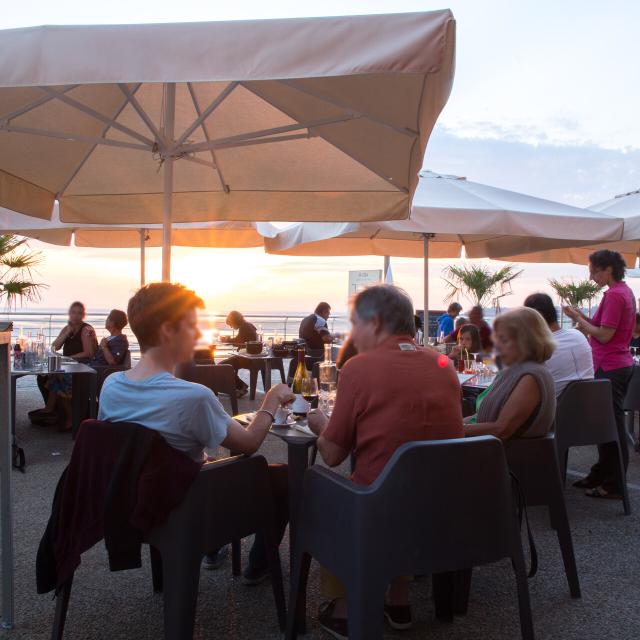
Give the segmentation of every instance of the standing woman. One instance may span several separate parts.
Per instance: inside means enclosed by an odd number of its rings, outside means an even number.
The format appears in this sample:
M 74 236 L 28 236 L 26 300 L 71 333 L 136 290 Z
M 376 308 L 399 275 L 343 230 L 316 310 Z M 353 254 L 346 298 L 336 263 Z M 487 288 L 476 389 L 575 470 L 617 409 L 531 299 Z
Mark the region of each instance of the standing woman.
M 629 456 L 625 430 L 623 404 L 632 371 L 633 362 L 629 347 L 636 321 L 636 305 L 633 293 L 624 280 L 626 264 L 619 252 L 601 250 L 589 255 L 589 266 L 590 278 L 601 287 L 608 287 L 593 318 L 589 318 L 576 308 L 564 307 L 565 313 L 577 323 L 577 327 L 588 336 L 592 347 L 595 379 L 607 379 L 611 382 L 614 410 L 625 471 L 628 465 Z M 599 458 L 587 477 L 573 484 L 587 489 L 586 494 L 591 497 L 621 499 L 622 491 L 615 478 L 617 452 L 615 443 L 599 444 Z

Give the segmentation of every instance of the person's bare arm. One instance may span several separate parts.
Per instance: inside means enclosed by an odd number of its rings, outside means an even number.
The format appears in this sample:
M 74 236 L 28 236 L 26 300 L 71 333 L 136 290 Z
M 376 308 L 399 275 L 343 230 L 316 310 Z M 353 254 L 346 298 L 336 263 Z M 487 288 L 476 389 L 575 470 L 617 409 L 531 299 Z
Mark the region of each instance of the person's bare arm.
M 108 345 L 108 341 L 105 337 L 101 342 L 100 347 L 102 348 L 105 359 L 108 364 L 112 366 L 116 364 L 116 359 L 113 355 Z
M 273 421 L 269 413 L 259 412 L 246 428 L 233 419 L 228 424 L 227 436 L 221 445 L 235 453 L 240 453 L 251 455 L 259 449 L 269 430 Z M 261 408 L 273 415 L 281 405 L 287 404 L 296 398 L 286 384 L 279 384 L 269 390 L 263 401 Z
M 540 403 L 541 397 L 538 385 L 533 376 L 525 375 L 520 380 L 506 401 L 496 421 L 465 425 L 466 436 L 492 435 L 504 440 L 510 438 L 517 430 L 529 418 Z
M 329 422 L 327 417 L 322 411 L 314 409 L 308 413 L 308 423 L 311 430 L 318 436 L 317 445 L 318 450 L 326 464 L 331 467 L 339 466 L 349 455 L 349 451 L 339 446 L 322 436 L 327 427 Z
M 607 344 L 613 337 L 617 328 L 605 326 L 595 326 L 587 316 L 578 309 L 574 307 L 562 307 L 566 315 L 576 322 L 578 328 L 585 334 L 593 337 L 602 344 Z
M 70 332 L 70 328 L 67 323 L 60 332 L 57 338 L 53 342 L 51 346 L 54 351 L 58 351 L 63 345 Z
M 82 329 L 81 338 L 83 349 L 81 352 L 77 353 L 72 356 L 74 359 L 87 358 L 92 358 L 95 354 L 97 348 L 97 344 L 93 328 L 86 326 Z

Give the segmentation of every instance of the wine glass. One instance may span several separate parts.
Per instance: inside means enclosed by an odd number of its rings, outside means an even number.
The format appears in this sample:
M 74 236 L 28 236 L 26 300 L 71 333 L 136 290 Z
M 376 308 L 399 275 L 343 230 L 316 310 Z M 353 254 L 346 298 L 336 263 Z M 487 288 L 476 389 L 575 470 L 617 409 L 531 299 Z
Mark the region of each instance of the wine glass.
M 309 378 L 303 378 L 301 386 L 301 393 L 305 400 L 310 404 L 310 408 L 312 408 L 314 403 L 317 403 L 318 397 L 318 383 L 317 378 L 311 377 Z

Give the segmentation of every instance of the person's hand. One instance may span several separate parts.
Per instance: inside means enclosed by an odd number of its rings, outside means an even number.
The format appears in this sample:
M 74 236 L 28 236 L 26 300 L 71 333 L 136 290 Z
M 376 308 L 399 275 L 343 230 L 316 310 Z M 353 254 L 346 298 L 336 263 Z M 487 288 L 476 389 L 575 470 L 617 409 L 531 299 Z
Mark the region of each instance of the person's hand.
M 307 417 L 308 426 L 315 435 L 320 436 L 325 429 L 328 423 L 328 418 L 321 410 L 317 409 L 313 409 L 308 412 Z
M 565 315 L 566 315 L 571 319 L 575 321 L 576 320 L 580 317 L 580 313 L 575 307 L 569 306 L 563 306 L 562 308 Z
M 280 406 L 284 406 L 294 401 L 295 397 L 288 385 L 284 384 L 278 384 L 271 388 L 266 395 L 263 403 L 263 407 L 275 412 Z
M 461 349 L 459 345 L 455 345 L 451 350 L 449 354 L 449 357 L 453 359 L 456 358 L 460 357 L 461 353 Z
M 103 337 L 100 342 L 100 345 L 98 345 L 102 348 L 106 347 L 108 343 L 108 341 L 106 337 Z

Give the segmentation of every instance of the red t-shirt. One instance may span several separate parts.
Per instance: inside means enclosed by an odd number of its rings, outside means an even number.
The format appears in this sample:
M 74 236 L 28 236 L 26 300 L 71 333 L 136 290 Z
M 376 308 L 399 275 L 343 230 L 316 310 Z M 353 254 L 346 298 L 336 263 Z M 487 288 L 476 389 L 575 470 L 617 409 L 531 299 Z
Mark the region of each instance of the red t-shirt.
M 345 450 L 355 451 L 356 465 L 352 480 L 358 484 L 367 485 L 374 482 L 396 449 L 406 442 L 464 437 L 461 409 L 461 395 L 459 382 L 453 366 L 448 358 L 432 350 L 417 347 L 410 336 L 394 336 L 372 351 L 358 355 L 349 360 L 341 371 L 335 408 L 323 437 Z

